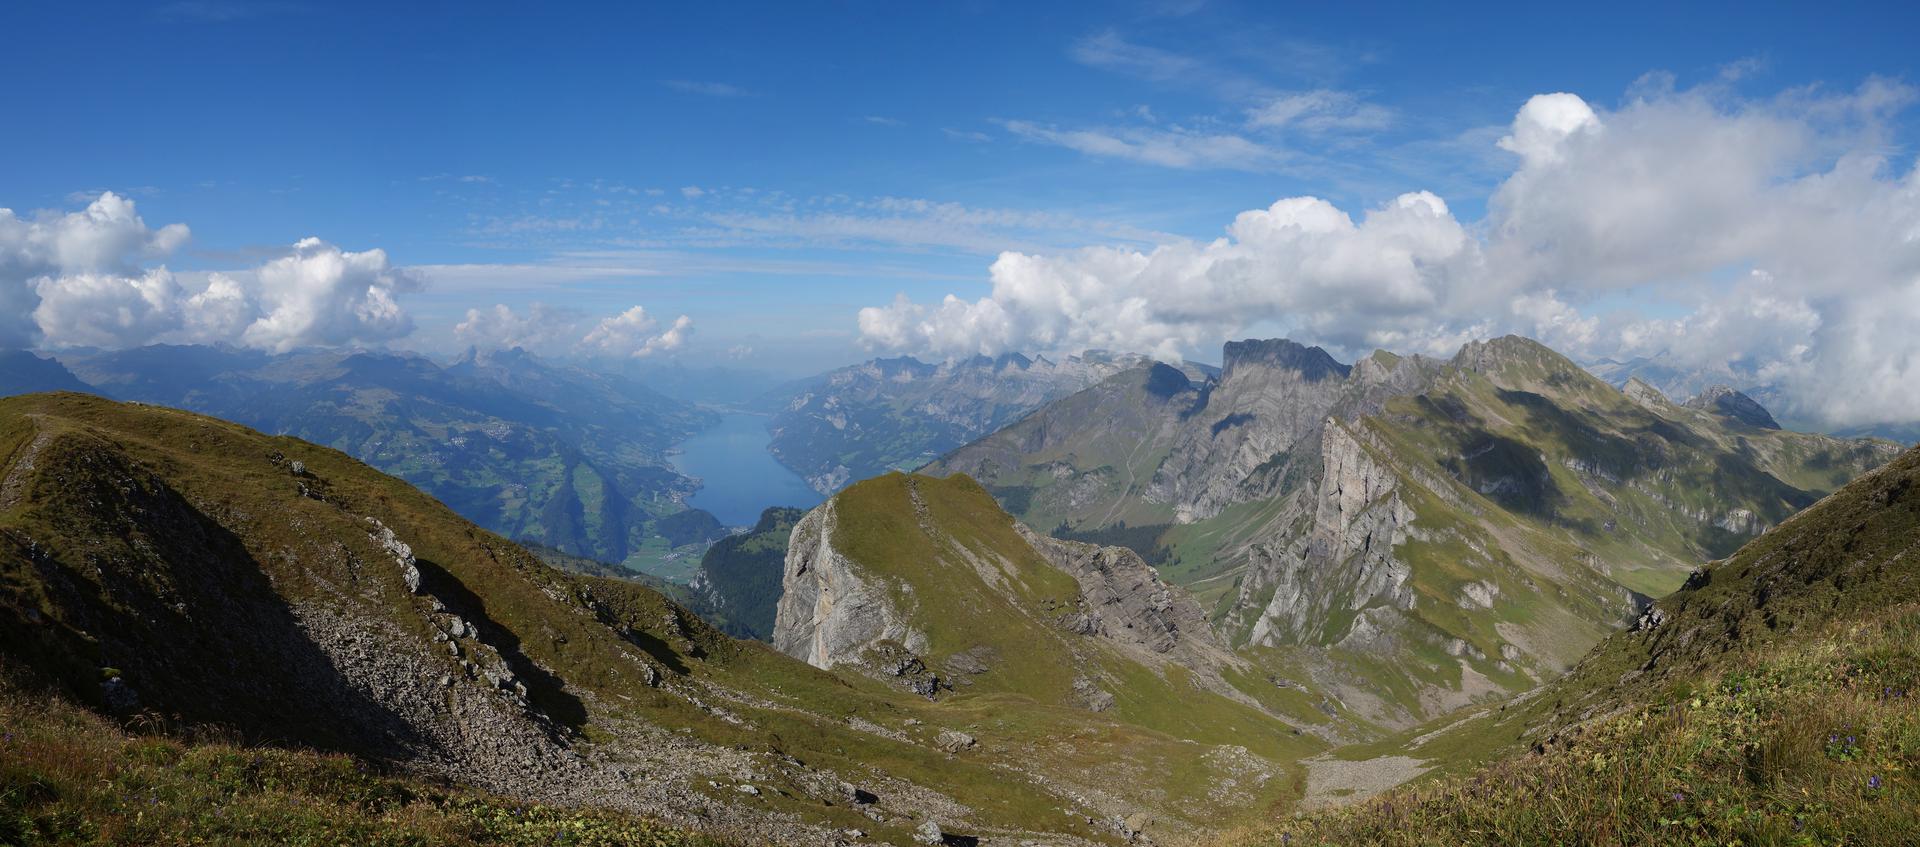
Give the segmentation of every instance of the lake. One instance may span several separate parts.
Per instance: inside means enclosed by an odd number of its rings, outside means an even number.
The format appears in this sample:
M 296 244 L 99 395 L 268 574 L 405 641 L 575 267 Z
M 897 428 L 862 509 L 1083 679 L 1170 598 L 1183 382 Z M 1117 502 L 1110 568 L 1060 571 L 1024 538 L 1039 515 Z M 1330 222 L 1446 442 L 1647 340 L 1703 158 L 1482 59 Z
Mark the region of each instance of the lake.
M 730 526 L 752 526 L 766 507 L 777 506 L 810 508 L 824 500 L 798 475 L 777 462 L 767 450 L 770 437 L 765 428 L 767 417 L 760 415 L 731 413 L 722 415 L 720 424 L 679 444 L 673 462 L 679 471 L 702 480 L 702 487 L 688 501 L 689 505 L 711 512 L 721 523 Z

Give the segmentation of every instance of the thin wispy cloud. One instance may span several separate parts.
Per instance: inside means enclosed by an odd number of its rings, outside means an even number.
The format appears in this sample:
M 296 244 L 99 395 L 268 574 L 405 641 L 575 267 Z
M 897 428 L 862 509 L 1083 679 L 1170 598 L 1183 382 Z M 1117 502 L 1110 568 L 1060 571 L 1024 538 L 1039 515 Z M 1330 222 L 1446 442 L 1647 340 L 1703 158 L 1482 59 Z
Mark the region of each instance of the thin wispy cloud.
M 1008 131 L 1025 140 L 1058 146 L 1093 156 L 1119 159 L 1180 169 L 1225 169 L 1268 173 L 1278 169 L 1291 158 L 1286 151 L 1231 133 L 1214 133 L 1173 126 L 1164 127 L 1144 126 L 1122 127 L 1064 128 L 1011 119 L 1000 124 Z
M 1271 67 L 1264 76 L 1245 72 L 1216 61 L 1132 41 L 1110 29 L 1079 38 L 1069 46 L 1069 56 L 1081 64 L 1151 82 L 1160 86 L 1198 91 L 1228 107 L 1224 113 L 1203 114 L 1172 123 L 1143 103 L 1103 123 L 1077 126 L 1024 120 L 1005 120 L 1001 125 L 1023 140 L 1067 148 L 1087 155 L 1183 169 L 1215 169 L 1268 172 L 1301 167 L 1319 158 L 1315 148 L 1369 136 L 1395 126 L 1396 112 L 1355 92 L 1324 86 L 1294 88 L 1275 85 Z M 1298 60 L 1318 66 L 1318 73 L 1293 74 L 1303 79 L 1337 76 L 1341 71 L 1333 49 L 1302 43 L 1288 48 Z
M 1203 75 L 1212 75 L 1212 69 L 1202 62 L 1181 54 L 1131 42 L 1111 29 L 1076 40 L 1070 48 L 1069 55 L 1082 64 L 1157 81 L 1169 81 Z
M 529 214 L 516 216 L 490 218 L 477 224 L 473 230 L 478 234 L 492 236 L 505 236 L 546 233 L 566 233 L 600 231 L 609 225 L 605 216 L 575 214 L 561 215 L 548 215 Z
M 451 292 L 506 291 L 559 287 L 604 280 L 660 276 L 662 271 L 644 263 L 558 259 L 553 261 L 533 263 L 473 263 L 412 265 L 406 268 L 433 289 Z
M 737 86 L 723 82 L 676 79 L 662 81 L 665 87 L 680 92 L 720 98 L 736 98 L 750 96 L 752 92 Z
M 103 194 L 111 192 L 123 197 L 144 198 L 156 197 L 165 193 L 163 189 L 149 185 L 140 186 L 122 186 L 113 188 L 95 187 L 69 192 L 64 199 L 71 205 L 87 205 Z
M 1129 39 L 1116 30 L 1106 29 L 1075 40 L 1069 46 L 1067 55 L 1079 64 L 1176 88 L 1195 90 L 1227 103 L 1264 100 L 1286 91 L 1304 88 L 1324 88 L 1369 59 L 1350 50 L 1303 40 L 1263 36 L 1255 38 L 1246 33 L 1223 33 L 1206 53 L 1171 50 Z
M 951 139 L 971 143 L 988 143 L 993 141 L 993 137 L 983 132 L 977 131 L 960 130 L 951 128 L 943 128 L 942 133 Z
M 712 227 L 707 237 L 729 239 L 738 244 L 847 249 L 948 249 L 989 256 L 1006 249 L 1025 249 L 1022 245 L 1083 243 L 1089 241 L 1149 244 L 1169 240 L 1171 236 L 1134 227 L 1054 212 L 973 208 L 959 204 L 907 198 L 879 198 L 836 205 L 828 210 L 778 213 L 734 212 L 707 215 L 702 219 Z
M 797 276 L 957 282 L 973 279 L 973 275 L 937 273 L 914 265 L 862 256 L 845 261 L 786 257 L 750 257 L 703 249 L 611 248 L 557 252 L 538 262 L 431 264 L 407 266 L 404 271 L 423 282 L 423 292 L 414 296 L 420 301 L 439 300 L 458 305 L 472 302 L 475 296 L 506 297 L 515 294 L 558 297 L 567 290 L 606 288 L 609 284 L 628 285 L 715 275 L 785 278 Z
M 974 274 L 937 273 L 914 265 L 862 256 L 847 261 L 782 257 L 753 257 L 721 252 L 681 249 L 653 249 L 638 246 L 630 248 L 616 248 L 563 252 L 553 256 L 554 263 L 582 263 L 603 267 L 612 264 L 630 264 L 649 269 L 655 273 L 684 277 L 705 274 L 732 274 L 783 277 L 800 276 L 963 281 L 977 278 Z
M 1320 89 L 1280 95 L 1246 111 L 1248 125 L 1257 128 L 1280 130 L 1296 130 L 1312 133 L 1347 132 L 1382 130 L 1392 125 L 1395 117 L 1391 109 L 1363 100 L 1351 92 Z
M 919 198 L 818 195 L 799 197 L 747 187 L 688 188 L 683 202 L 665 203 L 643 197 L 607 197 L 585 186 L 575 197 L 551 196 L 519 213 L 471 219 L 469 234 L 479 240 L 476 246 L 518 250 L 538 249 L 575 256 L 610 248 L 668 250 L 718 250 L 743 247 L 788 250 L 840 250 L 917 253 L 936 252 L 989 256 L 1006 249 L 1053 249 L 1084 243 L 1151 245 L 1172 240 L 1175 236 L 1128 223 L 1057 210 L 978 207 Z
M 890 127 L 898 127 L 906 125 L 904 121 L 891 117 L 875 115 L 868 115 L 863 117 L 864 121 L 871 124 Z
M 487 175 L 473 174 L 458 174 L 441 173 L 418 177 L 419 182 L 456 182 L 466 184 L 495 184 L 498 182 L 492 177 Z

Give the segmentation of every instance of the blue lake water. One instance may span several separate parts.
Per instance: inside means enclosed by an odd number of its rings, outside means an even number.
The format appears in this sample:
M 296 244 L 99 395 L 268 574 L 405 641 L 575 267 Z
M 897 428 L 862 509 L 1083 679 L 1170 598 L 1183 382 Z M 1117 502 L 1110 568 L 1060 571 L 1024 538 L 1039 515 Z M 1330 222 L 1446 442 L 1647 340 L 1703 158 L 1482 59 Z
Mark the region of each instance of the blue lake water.
M 724 414 L 718 427 L 699 433 L 676 447 L 680 452 L 672 460 L 682 473 L 701 479 L 702 487 L 688 501 L 691 506 L 707 510 L 727 526 L 751 526 L 765 508 L 776 506 L 810 508 L 825 499 L 810 488 L 800 476 L 778 463 L 766 449 L 769 441 L 766 416 L 747 414 Z

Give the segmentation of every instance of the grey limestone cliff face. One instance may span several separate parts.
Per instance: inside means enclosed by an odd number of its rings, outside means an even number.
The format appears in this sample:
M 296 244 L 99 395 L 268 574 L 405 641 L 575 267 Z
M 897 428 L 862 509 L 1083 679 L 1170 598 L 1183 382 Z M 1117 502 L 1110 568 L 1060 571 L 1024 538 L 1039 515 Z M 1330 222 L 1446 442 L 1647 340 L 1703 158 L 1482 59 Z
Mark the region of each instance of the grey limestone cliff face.
M 1286 462 L 1294 446 L 1313 433 L 1346 392 L 1349 369 L 1321 349 L 1278 340 L 1230 342 L 1224 350 L 1224 368 L 1217 382 L 1211 384 L 1181 437 L 1157 471 L 1145 494 L 1149 500 L 1174 505 L 1177 520 L 1184 523 L 1204 519 L 1245 498 L 1240 495 L 1241 484 L 1266 464 Z
M 1425 357 L 1376 353 L 1349 367 L 1336 361 L 1322 349 L 1282 340 L 1231 342 L 1225 348 L 1226 367 L 1206 391 L 1146 491 L 1147 500 L 1173 505 L 1178 522 L 1205 520 L 1231 505 L 1283 496 L 1318 473 L 1323 428 L 1329 419 L 1352 420 L 1382 412 L 1390 399 L 1425 391 L 1443 365 Z
M 841 662 L 856 661 L 867 649 L 891 641 L 916 654 L 926 651 L 926 636 L 908 625 L 902 609 L 897 608 L 890 586 L 869 574 L 836 550 L 833 543 L 836 504 L 831 500 L 808 513 L 795 525 L 789 542 L 773 639 L 775 649 L 825 670 Z
M 897 653 L 896 645 L 917 656 L 929 651 L 926 635 L 912 626 L 913 608 L 901 608 L 903 595 L 911 604 L 911 588 L 891 585 L 834 549 L 835 501 L 815 508 L 795 526 L 788 552 L 773 641 L 777 650 L 824 669 L 841 664 L 868 664 L 871 656 Z M 1079 588 L 1075 606 L 1055 619 L 1063 631 L 1109 643 L 1136 661 L 1151 665 L 1177 663 L 1202 672 L 1236 663 L 1209 626 L 1205 612 L 1187 592 L 1160 579 L 1156 572 L 1131 550 L 1053 539 L 1016 523 L 1018 534 L 1044 562 L 1074 577 Z
M 1347 427 L 1329 420 L 1321 440 L 1323 472 L 1315 486 L 1294 494 L 1288 505 L 1287 533 L 1251 546 L 1236 615 L 1257 609 L 1252 619 L 1237 622 L 1248 627 L 1250 644 L 1333 643 L 1356 633 L 1321 631 L 1336 610 L 1356 612 L 1371 607 L 1411 611 L 1416 599 L 1407 584 L 1411 569 L 1394 557 L 1394 548 L 1408 538 L 1415 513 L 1400 499 L 1396 473 L 1376 460 Z M 1356 628 L 1367 618 L 1355 617 Z

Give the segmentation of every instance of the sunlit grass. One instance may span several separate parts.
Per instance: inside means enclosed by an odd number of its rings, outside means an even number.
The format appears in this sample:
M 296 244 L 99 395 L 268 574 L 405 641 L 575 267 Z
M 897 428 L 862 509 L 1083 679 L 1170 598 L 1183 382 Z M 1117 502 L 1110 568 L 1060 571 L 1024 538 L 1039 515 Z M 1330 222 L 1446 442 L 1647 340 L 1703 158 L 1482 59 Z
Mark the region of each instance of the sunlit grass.
M 1659 844 L 1687 845 L 1920 844 L 1920 609 L 1909 609 L 1728 666 L 1676 694 L 1591 723 L 1572 738 L 1473 773 L 1396 791 L 1354 807 L 1286 820 L 1225 838 L 1226 845 Z

